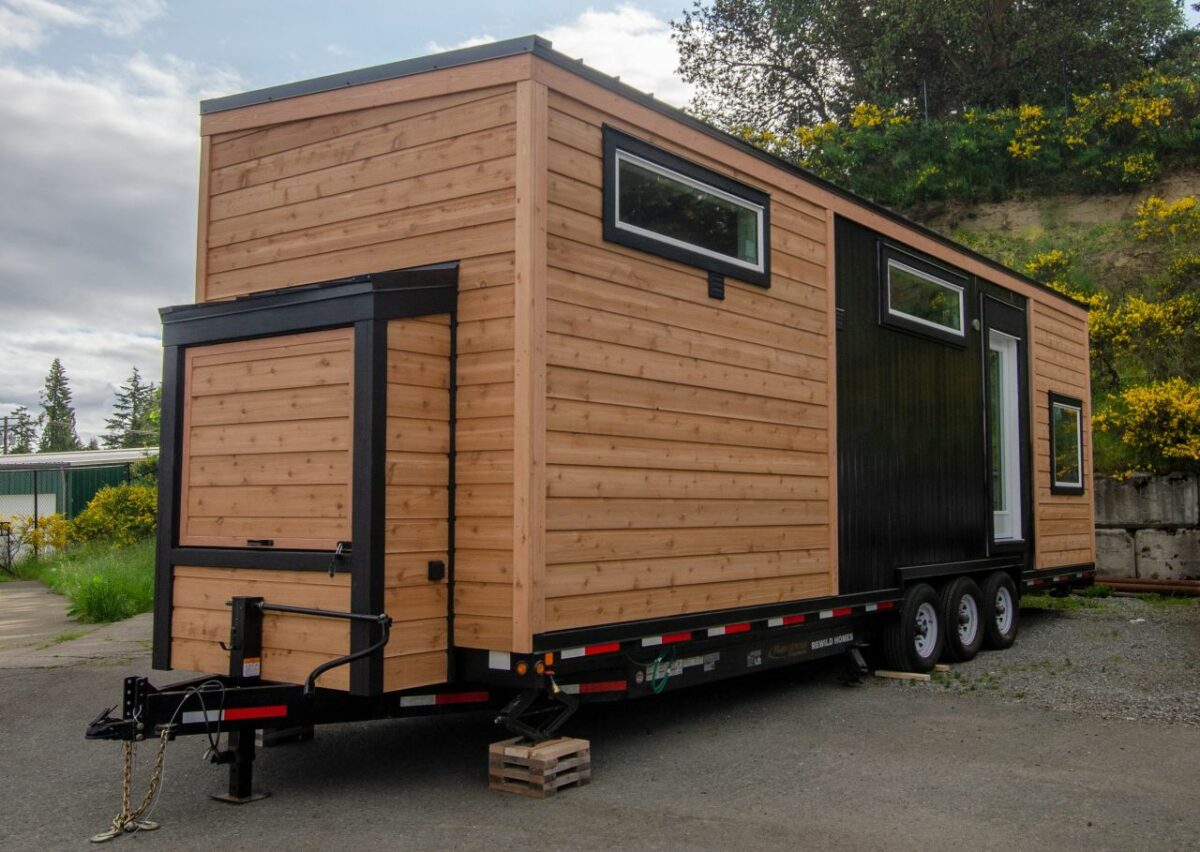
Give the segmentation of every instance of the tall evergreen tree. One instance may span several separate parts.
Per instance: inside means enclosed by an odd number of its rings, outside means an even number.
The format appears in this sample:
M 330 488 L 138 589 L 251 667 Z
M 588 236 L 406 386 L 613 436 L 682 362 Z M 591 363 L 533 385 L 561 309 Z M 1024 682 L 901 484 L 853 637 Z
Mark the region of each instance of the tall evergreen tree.
M 44 390 L 40 393 L 40 399 L 43 410 L 42 419 L 43 429 L 38 446 L 39 452 L 53 452 L 79 450 L 84 448 L 76 432 L 76 420 L 68 378 L 59 358 L 54 358 L 46 378 Z
M 8 418 L 7 433 L 7 453 L 12 454 L 26 454 L 34 452 L 37 442 L 37 435 L 38 423 L 25 406 L 18 406 Z
M 126 382 L 119 388 L 113 408 L 113 415 L 106 420 L 106 432 L 103 437 L 104 446 L 110 448 L 128 448 L 154 445 L 158 435 L 157 415 L 158 403 L 158 393 L 154 383 L 145 383 L 138 370 L 135 366 Z

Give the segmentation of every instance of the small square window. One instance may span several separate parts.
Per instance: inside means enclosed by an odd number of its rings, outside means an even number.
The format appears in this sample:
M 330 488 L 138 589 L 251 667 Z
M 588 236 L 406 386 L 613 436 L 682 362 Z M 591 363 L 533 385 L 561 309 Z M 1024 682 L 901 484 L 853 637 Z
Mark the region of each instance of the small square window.
M 1050 393 L 1049 398 L 1050 411 L 1051 477 L 1051 492 L 1057 494 L 1069 494 L 1078 495 L 1084 493 L 1083 450 L 1083 409 L 1081 400 Z
M 604 180 L 604 236 L 607 240 L 765 287 L 769 286 L 769 195 L 606 126 L 604 130 L 605 175 Z

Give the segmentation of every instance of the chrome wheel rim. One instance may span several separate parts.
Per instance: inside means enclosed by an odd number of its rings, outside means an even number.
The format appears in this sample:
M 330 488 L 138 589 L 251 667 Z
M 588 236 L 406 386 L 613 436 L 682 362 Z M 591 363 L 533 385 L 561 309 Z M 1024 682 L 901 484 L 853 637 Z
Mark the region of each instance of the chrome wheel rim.
M 936 611 L 933 605 L 928 603 L 924 603 L 919 606 L 915 616 L 915 635 L 914 646 L 918 656 L 924 659 L 930 657 L 936 648 L 938 624 Z
M 996 591 L 995 608 L 995 623 L 998 631 L 1003 635 L 1007 635 L 1011 630 L 1014 616 L 1012 595 L 1007 588 L 1001 587 Z
M 965 594 L 959 599 L 958 610 L 958 636 L 962 647 L 968 647 L 973 644 L 978 634 L 979 626 L 979 616 L 978 605 L 974 596 L 970 594 Z

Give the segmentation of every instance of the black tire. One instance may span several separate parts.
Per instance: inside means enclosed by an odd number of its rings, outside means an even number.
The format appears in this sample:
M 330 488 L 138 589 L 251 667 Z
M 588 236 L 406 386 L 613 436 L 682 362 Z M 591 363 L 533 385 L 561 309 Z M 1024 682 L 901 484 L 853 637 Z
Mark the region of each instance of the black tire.
M 982 597 L 984 618 L 983 643 L 984 647 L 993 650 L 1000 650 L 1010 648 L 1017 636 L 1019 625 L 1019 598 L 1016 586 L 1008 573 L 998 571 L 991 574 L 986 578 L 980 588 Z
M 883 629 L 881 647 L 885 663 L 889 669 L 900 671 L 927 672 L 932 670 L 941 655 L 944 641 L 943 623 L 939 611 L 939 598 L 932 587 L 922 583 L 911 587 L 906 591 L 897 617 L 889 621 Z
M 984 638 L 982 595 L 978 586 L 971 578 L 963 576 L 951 580 L 940 589 L 940 614 L 943 621 L 945 638 L 943 656 L 949 662 L 964 662 L 973 659 L 981 648 Z

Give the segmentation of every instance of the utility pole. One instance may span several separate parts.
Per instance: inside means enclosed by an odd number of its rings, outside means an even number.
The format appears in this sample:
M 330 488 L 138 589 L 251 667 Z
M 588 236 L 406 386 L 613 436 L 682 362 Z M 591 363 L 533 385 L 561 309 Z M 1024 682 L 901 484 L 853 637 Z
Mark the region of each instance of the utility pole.
M 3 454 L 6 455 L 8 454 L 9 443 L 8 439 L 9 433 L 8 426 L 9 416 L 5 415 L 3 418 Z

